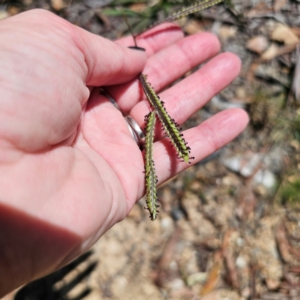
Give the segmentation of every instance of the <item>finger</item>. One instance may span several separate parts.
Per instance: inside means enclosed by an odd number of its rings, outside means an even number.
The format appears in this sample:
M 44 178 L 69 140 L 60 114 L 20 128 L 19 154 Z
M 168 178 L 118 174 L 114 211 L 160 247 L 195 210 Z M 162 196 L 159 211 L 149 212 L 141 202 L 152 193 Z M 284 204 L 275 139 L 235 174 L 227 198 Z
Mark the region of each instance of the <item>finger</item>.
M 154 28 L 146 34 L 136 40 L 138 47 L 144 48 L 147 55 L 149 57 L 155 53 L 181 39 L 185 36 L 184 35 L 180 27 L 175 24 L 171 23 L 166 23 L 168 24 L 163 24 Z M 118 43 L 122 45 L 127 47 L 134 46 L 134 41 L 133 37 L 129 36 L 116 41 Z
M 236 108 L 223 111 L 210 118 L 198 126 L 184 132 L 184 136 L 191 149 L 191 156 L 196 157 L 191 162 L 193 165 L 222 147 L 232 140 L 244 130 L 248 122 L 248 116 L 244 110 Z M 166 139 L 159 142 L 156 142 L 154 148 L 154 158 L 159 184 L 163 182 L 189 167 L 191 165 L 184 162 L 181 162 L 177 159 L 175 151 L 172 145 L 166 140 Z
M 214 35 L 207 33 L 200 33 L 180 40 L 152 56 L 148 60 L 143 73 L 147 75 L 149 81 L 155 90 L 160 90 L 167 86 L 182 76 L 188 71 L 216 54 L 219 50 L 219 44 L 218 40 Z M 141 87 L 138 81 L 134 81 L 133 83 L 124 84 L 124 85 L 109 89 L 110 94 L 116 99 L 122 111 L 126 114 L 138 103 L 141 97 Z
M 184 75 L 185 73 L 219 53 L 220 45 L 219 41 L 215 35 L 208 33 L 198 33 L 200 34 L 193 35 L 179 41 L 153 56 L 149 58 L 143 71 L 143 74 L 146 74 L 149 81 L 157 93 Z
M 210 61 L 202 68 L 195 73 L 186 78 L 174 86 L 160 94 L 161 100 L 165 102 L 165 107 L 171 117 L 179 124 L 181 124 L 204 105 L 216 94 L 226 87 L 238 74 L 240 69 L 240 60 L 234 55 L 230 53 L 224 53 L 219 55 Z M 144 121 L 144 117 L 149 111 L 149 104 L 147 100 L 145 100 L 138 103 L 132 110 L 130 114 L 142 128 L 143 127 Z
M 78 27 L 74 26 L 72 32 L 74 33 L 73 38 L 75 42 L 80 49 L 82 51 L 87 68 L 86 84 L 90 86 L 97 86 L 118 84 L 127 82 L 137 76 L 142 70 L 146 61 L 146 54 L 142 51 L 138 51 L 130 49 L 124 46 L 88 32 Z

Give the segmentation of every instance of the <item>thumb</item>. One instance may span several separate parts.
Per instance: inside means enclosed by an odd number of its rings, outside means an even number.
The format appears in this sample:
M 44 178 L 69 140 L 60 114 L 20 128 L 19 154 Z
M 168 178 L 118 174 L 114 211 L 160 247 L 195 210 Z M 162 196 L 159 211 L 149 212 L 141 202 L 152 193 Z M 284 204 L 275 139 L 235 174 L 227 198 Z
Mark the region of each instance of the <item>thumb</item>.
M 127 82 L 137 76 L 143 69 L 146 62 L 146 54 L 142 51 L 133 50 L 121 45 L 86 31 L 78 27 L 74 26 L 74 35 L 73 37 L 75 42 L 84 55 L 88 69 L 88 73 L 86 81 L 87 85 L 92 86 L 113 85 Z

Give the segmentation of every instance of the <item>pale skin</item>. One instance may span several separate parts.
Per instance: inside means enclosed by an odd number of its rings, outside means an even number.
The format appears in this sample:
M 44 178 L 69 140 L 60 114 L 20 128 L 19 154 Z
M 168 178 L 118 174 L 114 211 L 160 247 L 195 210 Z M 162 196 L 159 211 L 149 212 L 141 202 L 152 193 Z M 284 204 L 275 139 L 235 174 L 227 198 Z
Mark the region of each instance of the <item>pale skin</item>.
M 115 43 L 87 32 L 46 11 L 34 10 L 0 21 L 0 216 L 0 270 L 6 276 L 0 276 L 0 297 L 23 284 L 58 269 L 91 247 L 107 230 L 126 216 L 134 204 L 145 192 L 143 155 L 128 131 L 126 122 L 120 112 L 95 87 L 108 86 L 107 91 L 115 98 L 124 114 L 129 114 L 143 127 L 144 117 L 149 111 L 149 105 L 142 92 L 137 76 L 142 70 L 158 93 L 193 67 L 210 59 L 208 63 L 195 73 L 160 94 L 170 115 L 181 124 L 232 81 L 239 73 L 241 63 L 235 55 L 228 53 L 218 54 L 219 42 L 212 34 L 201 33 L 185 38 L 178 27 L 168 24 L 162 25 L 138 39 L 139 46 L 144 47 L 146 52 L 128 49 L 127 46 L 133 45 L 132 38 L 125 38 Z M 229 109 L 221 112 L 199 125 L 184 132 L 184 137 L 191 148 L 192 164 L 196 163 L 232 140 L 246 127 L 248 120 L 247 114 L 242 109 Z M 171 146 L 162 135 L 155 136 L 154 157 L 159 184 L 187 168 L 188 164 L 178 160 Z M 145 218 L 149 218 L 146 210 Z

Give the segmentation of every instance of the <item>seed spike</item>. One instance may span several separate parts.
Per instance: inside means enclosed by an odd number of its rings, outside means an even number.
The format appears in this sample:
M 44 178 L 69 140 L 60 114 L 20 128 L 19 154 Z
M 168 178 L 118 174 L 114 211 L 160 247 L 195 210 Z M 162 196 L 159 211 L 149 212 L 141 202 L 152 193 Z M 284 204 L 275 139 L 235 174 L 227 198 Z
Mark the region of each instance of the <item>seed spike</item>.
M 145 143 L 145 176 L 146 198 L 146 202 L 148 209 L 150 213 L 150 219 L 154 221 L 157 217 L 158 213 L 156 205 L 157 205 L 157 190 L 156 186 L 158 181 L 155 170 L 153 155 L 154 132 L 156 120 L 156 111 L 152 111 L 147 115 L 146 126 L 146 131 L 147 133 Z
M 143 88 L 145 94 L 151 105 L 156 112 L 158 117 L 162 124 L 165 131 L 176 150 L 179 157 L 183 159 L 185 162 L 189 162 L 189 152 L 187 148 L 187 144 L 180 132 L 179 127 L 169 115 L 164 107 L 161 103 L 161 101 L 151 86 L 147 81 L 147 75 L 141 74 L 139 78 Z
M 222 0 L 203 0 L 205 1 L 197 2 L 178 11 L 164 19 L 162 21 L 156 22 L 149 27 L 142 31 L 136 35 L 135 34 L 135 38 L 139 36 L 150 29 L 164 23 L 169 22 L 173 22 L 180 19 L 185 17 L 190 14 L 195 13 L 195 12 L 204 10 L 210 7 L 220 3 L 224 1 Z

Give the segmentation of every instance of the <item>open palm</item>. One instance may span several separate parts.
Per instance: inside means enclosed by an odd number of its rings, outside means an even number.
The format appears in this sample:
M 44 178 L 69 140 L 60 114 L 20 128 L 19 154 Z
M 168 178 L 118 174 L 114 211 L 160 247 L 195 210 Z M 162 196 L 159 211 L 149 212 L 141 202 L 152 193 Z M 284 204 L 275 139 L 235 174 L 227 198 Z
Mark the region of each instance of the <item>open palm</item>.
M 124 115 L 131 115 L 142 128 L 145 116 L 150 110 L 136 76 L 143 70 L 154 88 L 161 96 L 170 115 L 181 124 L 200 108 L 213 96 L 229 84 L 238 75 L 240 62 L 234 55 L 227 53 L 216 56 L 198 71 L 168 89 L 163 90 L 192 68 L 216 55 L 219 49 L 218 41 L 214 36 L 204 33 L 185 38 L 176 26 L 166 25 L 156 28 L 139 39 L 139 46 L 146 48 L 146 53 L 128 49 L 132 42 L 130 37 L 114 43 L 86 32 L 47 12 L 35 10 L 0 22 L 0 121 L 0 188 L 2 192 L 0 200 L 0 245 L 0 267 L 8 276 L 0 282 L 0 296 L 17 286 L 57 269 L 71 260 L 87 249 L 109 228 L 126 216 L 133 204 L 144 195 L 144 166 L 143 155 L 132 137 L 122 114 L 99 91 L 98 86 L 104 87 L 116 100 Z M 240 109 L 231 109 L 218 114 L 197 127 L 184 132 L 185 138 L 192 150 L 193 164 L 221 147 L 239 134 L 247 124 L 247 115 Z M 162 132 L 157 132 L 154 150 L 154 156 L 159 184 L 188 167 L 188 164 L 178 161 L 171 145 L 167 143 Z

